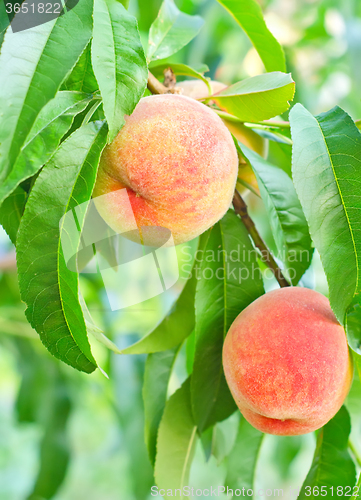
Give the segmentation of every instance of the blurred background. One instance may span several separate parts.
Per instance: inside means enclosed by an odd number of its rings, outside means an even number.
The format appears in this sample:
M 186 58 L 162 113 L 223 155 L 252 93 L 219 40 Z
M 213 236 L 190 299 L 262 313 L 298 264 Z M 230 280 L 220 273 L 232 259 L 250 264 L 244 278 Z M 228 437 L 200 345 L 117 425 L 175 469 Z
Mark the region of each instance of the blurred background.
M 107 350 L 94 339 L 90 339 L 95 356 L 105 373 L 98 370 L 91 375 L 81 374 L 52 358 L 41 344 L 37 335 L 26 322 L 18 290 L 14 254 L 10 241 L 0 226 L 0 500 L 40 500 L 53 498 L 57 500 L 148 500 L 154 481 L 143 438 L 143 423 L 142 386 L 145 356 L 119 356 Z M 361 1 L 355 0 L 260 0 L 268 26 L 285 48 L 288 68 L 296 82 L 295 102 L 302 102 L 314 115 L 340 104 L 355 120 L 361 118 Z M 201 15 L 207 22 L 194 41 L 170 59 L 196 67 L 206 63 L 210 69 L 208 76 L 228 84 L 263 72 L 262 62 L 237 24 L 215 0 L 176 0 L 177 6 L 186 13 Z M 153 328 L 171 306 L 181 289 L 181 281 L 167 293 L 124 311 L 110 312 L 100 275 L 84 273 L 81 277 L 81 289 L 87 304 L 96 322 L 119 348 L 129 345 Z M 257 488 L 300 488 L 311 462 L 315 444 L 314 435 L 286 438 L 266 437 L 262 446 L 256 481 Z M 200 488 L 221 485 L 226 471 L 221 463 L 222 455 L 232 444 L 238 419 L 236 415 L 218 426 L 216 444 L 220 450 L 207 463 L 205 451 L 199 446 L 191 473 L 191 484 Z M 146 46 L 148 30 L 160 7 L 160 0 L 130 0 L 130 11 L 137 17 L 142 38 Z M 360 442 L 361 387 L 356 378 L 347 403 L 353 422 L 352 441 Z M 247 200 L 254 218 L 269 246 L 274 248 L 263 205 L 251 194 Z M 327 285 L 318 256 L 315 254 L 312 266 L 303 279 L 303 284 L 327 294 Z M 290 172 L 290 145 L 272 142 L 270 146 L 270 160 Z M 185 354 L 181 351 L 169 388 L 172 393 L 186 377 Z M 265 286 L 271 288 L 276 285 L 270 280 Z

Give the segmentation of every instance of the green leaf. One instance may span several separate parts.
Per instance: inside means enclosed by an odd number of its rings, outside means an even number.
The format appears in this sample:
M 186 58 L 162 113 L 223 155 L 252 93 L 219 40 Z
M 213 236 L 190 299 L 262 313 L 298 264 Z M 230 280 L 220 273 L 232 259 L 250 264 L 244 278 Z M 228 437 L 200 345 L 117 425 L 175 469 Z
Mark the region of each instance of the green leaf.
M 224 461 L 224 460 L 230 453 L 235 445 L 236 439 L 238 433 L 239 423 L 241 415 L 239 411 L 236 411 L 227 419 L 221 422 L 218 422 L 214 427 L 208 429 L 213 431 L 212 448 L 212 454 L 217 461 L 217 465 Z
M 232 450 L 227 459 L 227 473 L 225 483 L 229 488 L 235 489 L 244 487 L 246 490 L 254 488 L 254 476 L 260 449 L 264 435 L 248 423 L 245 418 L 241 417 L 236 441 Z
M 220 4 L 224 6 L 228 11 L 241 26 L 248 36 L 263 62 L 265 67 L 268 72 L 275 71 L 279 71 L 286 72 L 286 67 L 285 56 L 282 47 L 269 30 L 263 18 L 261 7 L 256 0 L 218 0 Z
M 351 428 L 351 424 L 349 415 L 345 407 L 342 407 L 333 419 L 328 422 L 318 433 L 316 449 L 311 467 L 301 490 L 299 497 L 300 500 L 312 498 L 313 489 L 321 491 L 322 485 L 327 493 L 323 498 L 329 498 L 337 496 L 337 487 L 343 488 L 343 492 L 346 486 L 354 487 L 356 479 L 356 473 L 355 466 L 348 451 L 348 440 Z
M 211 230 L 207 244 L 204 252 L 199 274 L 200 278 L 197 285 L 195 306 L 196 310 L 196 347 L 191 385 L 192 389 L 192 406 L 195 420 L 201 432 L 209 426 L 228 417 L 237 408 L 229 391 L 224 377 L 222 365 L 222 347 L 224 338 L 231 324 L 240 312 L 264 292 L 261 274 L 256 259 L 256 252 L 252 245 L 246 229 L 242 222 L 233 211 L 229 211 Z
M 159 426 L 166 402 L 169 381 L 174 363 L 178 352 L 178 348 L 162 352 L 154 353 L 148 355 L 145 367 L 143 390 L 144 411 L 145 425 L 145 439 L 151 463 L 154 467 L 156 452 L 156 441 Z
M 0 203 L 23 181 L 36 174 L 43 164 L 47 162 L 58 146 L 63 136 L 69 129 L 73 121 L 75 115 L 83 111 L 91 100 L 91 96 L 78 92 L 58 92 L 55 98 L 48 102 L 40 112 L 24 144 L 16 161 L 9 171 L 0 188 Z
M 171 396 L 166 405 L 159 429 L 157 443 L 157 453 L 155 465 L 155 480 L 159 488 L 170 489 L 182 488 L 187 485 L 191 463 L 194 455 L 195 447 L 197 440 L 197 428 L 193 420 L 191 408 L 190 393 L 190 381 L 188 378 L 179 390 L 178 390 Z
M 89 43 L 83 52 L 75 66 L 65 82 L 64 82 L 62 86 L 62 90 L 85 92 L 86 93 L 91 93 L 95 92 L 98 88 L 98 84 L 96 79 L 94 73 L 91 60 L 91 43 Z
M 0 50 L 1 52 L 1 47 L 5 33 L 6 30 L 9 25 L 10 24 L 9 19 L 6 13 L 5 2 L 0 2 Z
M 149 39 L 147 57 L 148 61 L 165 58 L 175 53 L 190 42 L 199 32 L 204 23 L 203 19 L 198 16 L 192 16 L 182 13 L 176 6 L 173 0 L 164 0 L 160 9 L 158 16 L 150 28 L 149 35 Z
M 360 279 L 361 257 L 361 193 L 360 189 L 361 177 L 361 137 L 360 133 L 348 114 L 338 107 L 318 116 L 314 117 L 298 103 L 290 112 L 290 118 L 293 143 L 293 163 L 292 168 L 295 187 L 309 225 L 311 235 L 315 245 L 320 254 L 329 285 L 330 302 L 336 316 L 340 323 L 346 325 L 350 345 L 357 352 L 361 340 L 360 299 L 361 284 Z
M 273 72 L 255 76 L 236 83 L 217 93 L 212 96 L 212 100 L 216 102 L 220 107 L 229 113 L 237 117 L 244 122 L 256 122 L 269 119 L 286 111 L 289 107 L 289 101 L 293 100 L 295 89 L 295 85 L 290 74 L 278 72 Z
M 194 304 L 197 279 L 196 263 L 193 268 L 191 276 L 186 283 L 178 299 L 174 304 L 169 313 L 157 326 L 154 330 L 134 344 L 122 350 L 122 354 L 137 354 L 159 352 L 174 348 L 184 341 L 190 335 L 194 329 L 195 323 L 195 317 Z M 208 231 L 201 236 L 199 243 L 198 250 L 202 251 L 208 236 Z
M 67 437 L 66 428 L 71 408 L 71 403 L 65 383 L 61 380 L 59 375 L 59 379 L 53 387 L 52 401 L 49 402 L 52 408 L 46 426 L 40 449 L 40 469 L 34 487 L 33 492 L 29 495 L 27 500 L 52 499 L 63 482 L 67 471 L 70 457 L 70 452 L 69 441 Z
M 32 127 L 37 116 L 46 103 L 55 97 L 56 93 L 64 79 L 73 67 L 89 41 L 92 33 L 91 0 L 83 0 L 65 15 L 36 27 L 14 33 L 10 30 L 7 30 L 0 54 L 0 107 L 2 115 L 0 122 L 0 185 L 9 174 Z
M 11 240 L 14 245 L 16 244 L 16 239 L 18 230 L 20 223 L 21 218 L 23 214 L 27 198 L 27 194 L 19 185 L 6 200 L 0 206 L 0 223 L 3 227 L 7 233 Z
M 30 194 L 18 233 L 17 254 L 19 281 L 22 299 L 27 305 L 26 315 L 30 323 L 38 332 L 43 343 L 52 354 L 77 369 L 88 372 L 94 371 L 96 365 L 90 350 L 86 328 L 78 296 L 78 275 L 68 269 L 65 262 L 61 240 L 68 237 L 75 253 L 79 245 L 80 234 L 69 233 L 63 222 L 59 228 L 62 217 L 80 204 L 87 202 L 90 198 L 95 180 L 100 155 L 105 144 L 107 131 L 106 126 L 98 122 L 89 124 L 79 129 L 64 142 L 41 172 Z M 84 214 L 78 214 L 78 226 L 82 227 Z
M 269 216 L 270 223 L 280 259 L 284 262 L 288 277 L 293 285 L 297 284 L 311 263 L 313 252 L 312 243 L 306 219 L 292 181 L 288 175 L 281 169 L 271 164 L 249 148 L 239 143 L 241 151 L 251 165 L 256 176 L 261 195 Z
M 197 71 L 189 66 L 184 64 L 176 63 L 168 62 L 170 63 L 160 63 L 154 62 L 149 65 L 149 69 L 152 71 L 153 75 L 158 78 L 163 76 L 165 69 L 171 68 L 175 75 L 179 75 L 188 76 L 202 80 L 206 84 L 209 89 L 209 92 L 212 93 L 212 90 L 208 79 L 203 76 L 203 73 L 209 71 L 209 68 L 207 66 L 202 68 L 203 72 Z
M 111 142 L 125 123 L 124 115 L 130 115 L 145 91 L 147 80 L 147 66 L 137 27 L 136 19 L 128 13 L 122 4 L 115 0 L 94 0 L 94 24 L 92 48 L 92 60 L 94 72 L 98 82 L 103 101 L 104 112 L 109 126 L 109 142 Z

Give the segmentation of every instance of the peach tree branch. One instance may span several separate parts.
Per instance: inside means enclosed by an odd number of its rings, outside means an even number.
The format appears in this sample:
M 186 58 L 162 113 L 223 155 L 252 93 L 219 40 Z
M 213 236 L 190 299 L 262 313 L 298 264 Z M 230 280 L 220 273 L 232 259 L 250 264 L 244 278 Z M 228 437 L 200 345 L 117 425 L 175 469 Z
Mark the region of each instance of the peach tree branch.
M 259 233 L 253 221 L 249 215 L 247 205 L 236 189 L 235 191 L 233 201 L 234 210 L 241 218 L 256 247 L 260 250 L 262 256 L 264 261 L 271 270 L 275 277 L 281 287 L 285 287 L 290 286 L 266 245 Z

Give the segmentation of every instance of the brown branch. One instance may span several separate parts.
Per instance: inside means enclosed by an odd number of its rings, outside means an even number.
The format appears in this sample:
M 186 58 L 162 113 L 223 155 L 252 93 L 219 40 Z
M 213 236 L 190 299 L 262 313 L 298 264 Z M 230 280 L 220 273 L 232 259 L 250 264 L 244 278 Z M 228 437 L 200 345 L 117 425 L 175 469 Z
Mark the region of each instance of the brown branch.
M 147 87 L 153 95 L 154 94 L 179 94 L 181 90 L 173 86 L 168 87 L 163 84 L 150 72 L 148 72 L 148 78 Z M 174 84 L 175 86 L 175 82 L 174 80 Z
M 169 89 L 168 89 L 160 82 L 158 80 L 150 71 L 148 74 L 148 81 L 147 86 L 151 93 L 154 94 L 164 94 L 169 92 Z
M 275 277 L 281 287 L 285 287 L 290 286 L 288 282 L 285 278 L 281 270 L 277 264 L 259 233 L 253 221 L 249 216 L 247 206 L 240 194 L 236 189 L 233 200 L 233 204 L 235 211 L 241 218 L 256 247 L 260 250 L 262 257 L 264 261 L 271 270 Z

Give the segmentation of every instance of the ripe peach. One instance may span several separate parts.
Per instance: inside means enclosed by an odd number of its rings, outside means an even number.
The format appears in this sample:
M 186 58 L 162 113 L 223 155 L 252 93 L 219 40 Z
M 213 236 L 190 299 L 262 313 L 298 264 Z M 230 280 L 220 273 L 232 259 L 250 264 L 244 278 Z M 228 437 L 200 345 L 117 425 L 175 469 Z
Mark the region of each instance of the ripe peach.
M 220 219 L 230 206 L 237 178 L 238 164 L 237 152 L 230 134 L 220 118 L 208 107 L 190 98 L 179 95 L 155 95 L 141 99 L 131 116 L 127 117 L 125 125 L 111 144 L 104 149 L 101 159 L 93 196 L 108 195 L 95 198 L 97 208 L 103 218 L 115 231 L 122 232 L 130 230 L 133 217 L 118 190 L 126 188 L 142 241 L 142 226 L 157 226 L 169 229 L 172 233 L 175 244 L 190 240 L 202 233 Z M 158 238 L 155 234 L 153 242 L 147 244 L 159 245 Z
M 224 123 L 237 140 L 263 157 L 267 159 L 269 142 L 251 129 L 242 123 L 222 118 Z M 177 84 L 176 87 L 181 89 L 183 95 L 197 99 L 206 98 L 209 94 L 207 85 L 201 80 L 186 80 Z M 240 163 L 239 167 L 238 178 L 244 181 L 259 193 L 258 184 L 254 173 L 251 167 L 245 163 Z M 212 89 L 212 93 L 216 93 L 226 88 L 226 85 L 220 82 L 211 80 L 210 83 Z M 249 192 L 243 183 L 237 182 L 237 190 L 242 194 Z
M 327 298 L 317 292 L 303 288 L 294 287 L 279 289 L 263 295 L 242 311 L 233 323 L 225 339 L 223 350 L 223 364 L 226 378 L 233 396 L 240 410 L 249 423 L 262 432 L 281 435 L 296 435 L 311 432 L 326 424 L 339 410 L 349 390 L 352 379 L 352 363 L 350 358 L 344 329 L 337 321 L 332 311 Z

